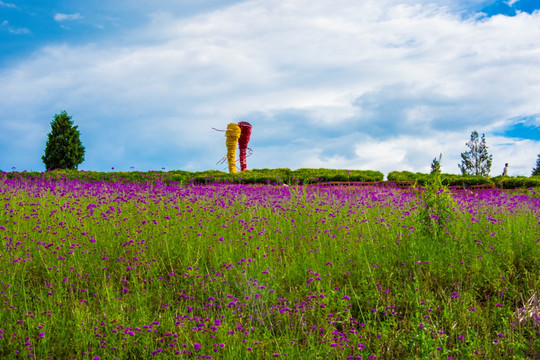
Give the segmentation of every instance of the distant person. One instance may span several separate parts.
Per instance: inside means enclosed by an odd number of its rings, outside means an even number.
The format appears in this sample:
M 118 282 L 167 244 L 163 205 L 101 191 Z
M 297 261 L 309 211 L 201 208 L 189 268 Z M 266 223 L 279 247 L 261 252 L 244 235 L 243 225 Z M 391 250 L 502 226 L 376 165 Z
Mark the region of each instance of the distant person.
M 505 176 L 507 176 L 508 168 L 508 163 L 505 163 L 505 167 L 504 167 L 502 175 Z

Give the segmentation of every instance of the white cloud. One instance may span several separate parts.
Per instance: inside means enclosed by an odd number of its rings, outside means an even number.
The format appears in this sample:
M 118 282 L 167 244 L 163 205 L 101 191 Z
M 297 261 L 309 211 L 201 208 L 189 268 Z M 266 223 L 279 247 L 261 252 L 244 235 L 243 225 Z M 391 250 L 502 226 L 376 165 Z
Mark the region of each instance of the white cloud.
M 10 33 L 18 35 L 22 34 L 26 35 L 31 33 L 31 31 L 27 28 L 16 28 L 10 27 L 8 30 Z
M 11 3 L 6 3 L 0 0 L 0 6 L 11 8 L 17 8 L 17 6 L 15 4 Z
M 533 168 L 536 162 L 537 156 L 540 152 L 540 141 L 536 141 L 527 139 L 520 139 L 508 138 L 497 136 L 495 136 L 487 139 L 488 145 L 492 144 L 488 151 L 493 154 L 494 159 L 491 174 L 493 176 L 501 174 L 505 163 L 509 163 L 509 175 L 521 175 L 530 176 Z
M 408 171 L 429 173 L 432 160 L 442 154 L 442 173 L 460 173 L 458 166 L 461 162 L 460 153 L 470 150 L 465 144 L 469 139 L 469 134 L 455 132 L 426 137 L 403 135 L 383 140 L 360 135 L 360 140 L 349 142 L 354 148 L 354 155 L 349 157 L 340 155 L 334 155 L 326 156 L 324 149 L 320 147 L 295 153 L 288 156 L 291 168 L 303 167 L 349 169 L 376 169 L 386 175 L 392 171 Z M 493 161 L 490 174 L 496 176 L 501 174 L 505 163 L 509 163 L 509 175 L 524 175 L 529 176 L 534 165 L 540 148 L 540 141 L 506 138 L 498 136 L 486 136 L 489 154 L 493 155 Z
M 520 0 L 509 0 L 505 2 L 508 6 L 512 7 L 513 5 L 519 1 Z
M 154 14 L 146 27 L 133 32 L 125 42 L 76 46 L 55 46 L 44 48 L 26 61 L 0 72 L 0 106 L 3 110 L 0 122 L 23 107 L 25 117 L 41 124 L 43 120 L 38 115 L 63 111 L 76 112 L 82 134 L 88 134 L 88 166 L 99 167 L 113 157 L 119 162 L 147 164 L 161 155 L 159 167 L 209 169 L 223 155 L 224 141 L 209 129 L 213 127 L 224 128 L 228 122 L 246 118 L 253 123 L 254 156 L 249 160 L 256 167 L 292 167 L 318 166 L 422 171 L 429 169 L 432 158 L 443 152 L 443 171 L 457 172 L 457 161 L 471 130 L 486 132 L 514 117 L 540 113 L 540 69 L 540 13 L 520 13 L 514 17 L 497 16 L 479 21 L 449 10 L 452 2 L 444 2 L 445 8 L 424 2 L 379 0 L 320 0 L 314 3 L 306 0 L 253 0 L 183 20 L 167 13 Z M 519 163 L 510 157 L 523 154 L 494 147 L 502 162 Z M 513 149 L 528 149 L 539 144 L 511 140 Z M 81 19 L 78 14 L 55 14 L 56 21 Z M 112 140 L 118 145 L 118 155 L 109 148 Z M 145 144 L 143 152 L 136 144 Z
M 431 161 L 442 153 L 442 171 L 452 173 L 456 173 L 458 169 L 459 153 L 466 150 L 464 145 L 466 138 L 460 138 L 461 134 L 453 133 L 442 137 L 420 137 L 408 135 L 401 135 L 383 140 L 365 136 L 359 135 L 351 142 L 354 149 L 354 155 L 349 157 L 339 156 L 324 156 L 324 150 L 321 149 L 310 157 L 308 163 L 310 167 L 342 168 L 355 169 L 375 169 L 387 174 L 391 171 L 412 171 L 429 172 Z
M 4 20 L 0 25 L 1 27 L 5 27 L 9 33 L 17 35 L 26 35 L 31 34 L 31 31 L 27 28 L 19 28 L 11 26 L 7 20 Z
M 82 17 L 80 13 L 69 14 L 57 13 L 54 16 L 54 20 L 58 22 L 68 21 L 79 20 L 83 19 L 83 15 Z

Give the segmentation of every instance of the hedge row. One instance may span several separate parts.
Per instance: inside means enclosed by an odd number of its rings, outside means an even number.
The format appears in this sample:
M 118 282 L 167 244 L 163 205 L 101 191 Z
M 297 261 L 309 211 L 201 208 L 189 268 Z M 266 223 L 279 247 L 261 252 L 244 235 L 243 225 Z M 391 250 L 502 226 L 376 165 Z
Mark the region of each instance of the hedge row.
M 467 175 L 445 174 L 441 174 L 441 179 L 443 184 L 451 187 L 454 186 L 467 187 L 484 185 L 497 187 L 502 189 L 531 188 L 540 187 L 540 176 L 527 177 L 521 176 L 512 177 L 508 176 L 487 177 Z M 388 181 L 393 182 L 413 182 L 421 186 L 422 186 L 429 182 L 433 177 L 433 175 L 421 173 L 414 173 L 407 171 L 395 171 L 388 174 Z
M 41 178 L 55 180 L 65 180 L 78 179 L 82 181 L 133 182 L 154 182 L 158 180 L 167 184 L 173 183 L 184 184 L 199 184 L 220 182 L 257 184 L 304 184 L 326 182 L 376 182 L 384 180 L 384 174 L 378 171 L 321 169 L 304 169 L 292 170 L 285 168 L 275 169 L 254 169 L 234 174 L 213 170 L 201 172 L 192 172 L 177 170 L 165 172 L 160 171 L 138 172 L 103 172 L 68 170 L 58 170 L 46 172 L 2 172 L 1 177 L 12 178 L 20 177 L 27 178 Z
M 137 172 L 105 172 L 66 170 L 59 170 L 44 172 L 0 172 L 0 177 L 7 178 L 41 178 L 60 181 L 78 179 L 82 181 L 131 182 L 154 182 L 158 181 L 168 184 L 208 184 L 217 182 L 226 183 L 271 184 L 305 184 L 335 182 L 382 182 L 385 176 L 379 171 L 359 170 L 315 169 L 304 168 L 293 170 L 285 168 L 276 169 L 254 169 L 234 174 L 213 170 L 198 172 L 193 172 L 178 170 L 165 172 L 161 171 Z M 478 176 L 466 176 L 451 174 L 441 174 L 442 184 L 449 186 L 469 187 L 482 185 L 493 186 L 504 189 L 527 188 L 540 187 L 540 176 L 528 177 L 520 177 L 498 176 L 493 178 Z M 393 171 L 388 174 L 388 182 L 409 182 L 423 186 L 432 179 L 433 175 L 403 171 Z

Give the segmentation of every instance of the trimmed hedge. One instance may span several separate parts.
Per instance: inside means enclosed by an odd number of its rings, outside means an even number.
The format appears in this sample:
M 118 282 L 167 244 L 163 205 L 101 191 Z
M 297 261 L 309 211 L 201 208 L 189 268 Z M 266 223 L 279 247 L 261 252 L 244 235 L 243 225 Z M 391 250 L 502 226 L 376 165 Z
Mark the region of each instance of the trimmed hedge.
M 195 172 L 184 178 L 184 182 L 195 183 L 212 183 L 216 181 L 221 181 L 235 183 L 282 184 L 303 184 L 336 181 L 359 181 L 370 182 L 383 181 L 384 175 L 379 171 L 320 169 L 305 169 L 291 170 L 287 168 L 278 168 L 276 169 L 258 169 L 248 170 L 234 174 L 216 171 Z
M 255 169 L 233 174 L 215 170 L 195 172 L 176 170 L 166 172 L 160 171 L 138 172 L 99 172 L 93 171 L 59 170 L 44 172 L 0 172 L 0 178 L 41 178 L 57 181 L 78 179 L 82 181 L 93 182 L 147 182 L 154 183 L 158 181 L 168 184 L 202 184 L 223 183 L 272 184 L 306 184 L 332 182 L 383 182 L 384 175 L 380 171 L 360 170 L 325 169 L 317 169 L 303 168 L 295 170 L 283 168 L 275 169 Z M 483 185 L 492 185 L 502 189 L 529 188 L 540 188 L 540 176 L 527 177 L 521 176 L 514 177 L 504 176 L 499 176 L 491 178 L 479 176 L 465 176 L 453 174 L 440 174 L 442 183 L 447 186 L 467 187 Z M 411 182 L 424 187 L 434 175 L 404 171 L 393 171 L 388 174 L 388 182 Z
M 383 181 L 384 175 L 377 171 L 321 169 L 304 169 L 292 170 L 285 168 L 275 169 L 255 169 L 233 174 L 215 170 L 211 170 L 200 172 L 192 172 L 177 170 L 165 172 L 159 171 L 140 172 L 136 171 L 130 172 L 103 172 L 68 170 L 57 170 L 45 172 L 2 172 L 0 176 L 7 178 L 41 178 L 58 181 L 78 179 L 82 181 L 131 182 L 151 182 L 160 181 L 167 184 L 175 183 L 180 184 L 206 184 L 219 182 L 226 183 L 271 184 L 304 184 L 335 181 L 353 181 L 372 182 Z
M 499 176 L 491 178 L 480 176 L 448 174 L 440 174 L 442 183 L 447 186 L 454 187 L 452 186 L 467 187 L 485 185 L 491 185 L 503 189 L 528 188 L 540 187 L 540 176 L 529 177 L 519 176 L 515 177 L 505 176 Z M 400 182 L 404 181 L 413 182 L 421 186 L 425 185 L 435 175 L 420 173 L 414 173 L 407 171 L 393 171 L 388 174 L 388 182 Z
M 364 170 L 357 170 L 325 169 L 321 168 L 317 169 L 305 168 L 301 168 L 291 172 L 293 177 L 303 183 L 313 183 L 333 181 L 338 182 L 374 182 L 383 181 L 384 177 L 384 174 L 378 171 Z
M 499 176 L 492 178 L 493 183 L 498 187 L 502 189 L 528 188 L 540 187 L 540 176 L 527 177 L 523 176 L 510 177 L 508 176 Z
M 388 181 L 396 182 L 399 181 L 410 181 L 415 182 L 419 176 L 424 175 L 426 174 L 418 173 L 413 173 L 409 171 L 393 171 L 389 173 L 387 177 Z
M 491 180 L 488 178 L 480 176 L 472 176 L 468 175 L 466 176 L 451 174 L 440 174 L 443 185 L 450 186 L 460 186 L 487 185 L 492 184 Z M 407 171 L 402 171 L 400 172 L 394 171 L 388 174 L 388 181 L 392 182 L 403 181 L 415 182 L 419 185 L 425 185 L 435 175 L 420 173 L 414 173 Z

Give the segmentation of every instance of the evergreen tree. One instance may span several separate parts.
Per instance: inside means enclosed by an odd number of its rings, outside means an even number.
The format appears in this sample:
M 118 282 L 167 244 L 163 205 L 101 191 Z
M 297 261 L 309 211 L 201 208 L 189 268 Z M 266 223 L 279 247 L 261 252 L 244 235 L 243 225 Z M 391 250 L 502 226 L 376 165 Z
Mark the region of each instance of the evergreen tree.
M 431 169 L 430 174 L 440 174 L 441 172 L 441 164 L 442 154 L 440 154 L 439 158 L 434 158 L 431 165 Z
M 531 176 L 540 176 L 540 154 L 538 154 L 537 163 L 536 161 L 536 166 L 537 167 L 533 168 Z
M 472 131 L 470 141 L 465 144 L 469 147 L 469 151 L 461 153 L 462 162 L 458 165 L 463 175 L 475 175 L 488 176 L 489 174 L 492 163 L 492 155 L 488 154 L 485 140 L 485 136 L 483 133 L 481 139 L 476 131 Z
M 45 153 L 42 159 L 47 170 L 62 169 L 76 169 L 84 160 L 85 149 L 79 138 L 80 134 L 69 115 L 65 111 L 55 115 L 54 119 L 51 123 L 51 131 L 48 135 L 48 139 L 46 143 Z

